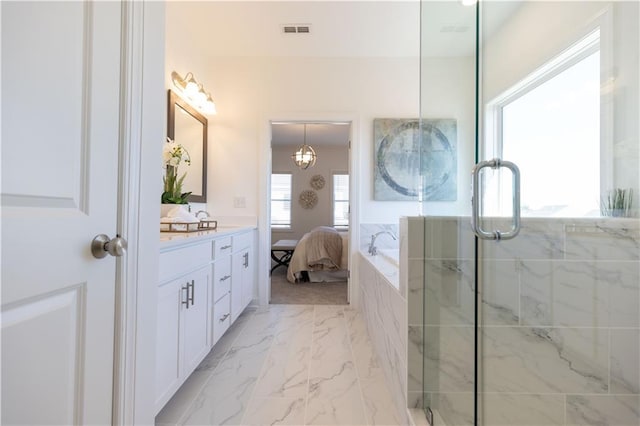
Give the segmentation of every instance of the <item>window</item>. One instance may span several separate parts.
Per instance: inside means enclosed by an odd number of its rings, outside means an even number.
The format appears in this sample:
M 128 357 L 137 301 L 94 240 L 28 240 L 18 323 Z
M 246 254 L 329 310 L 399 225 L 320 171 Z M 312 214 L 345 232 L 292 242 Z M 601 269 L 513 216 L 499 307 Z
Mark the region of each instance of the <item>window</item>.
M 599 31 L 595 31 L 534 74 L 493 105 L 495 117 L 494 156 L 490 152 L 488 158 L 495 156 L 515 163 L 521 171 L 521 216 L 546 217 L 581 217 L 598 215 L 601 181 L 600 132 L 600 68 Z M 486 172 L 485 185 L 484 214 L 492 216 L 508 216 L 512 215 L 511 198 L 511 174 L 502 170 Z
M 349 174 L 333 174 L 333 223 L 334 227 L 341 227 L 345 228 L 349 226 Z
M 291 228 L 291 204 L 292 182 L 292 175 L 288 173 L 271 174 L 271 226 L 275 228 Z

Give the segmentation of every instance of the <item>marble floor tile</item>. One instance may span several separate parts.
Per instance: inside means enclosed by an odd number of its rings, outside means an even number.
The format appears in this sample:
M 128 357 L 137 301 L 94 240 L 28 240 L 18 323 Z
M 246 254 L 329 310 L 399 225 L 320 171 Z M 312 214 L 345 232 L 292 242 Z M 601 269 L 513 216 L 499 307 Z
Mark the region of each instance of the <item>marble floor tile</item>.
M 300 425 L 304 423 L 305 409 L 305 400 L 303 396 L 302 398 L 254 398 L 247 410 L 241 425 L 251 426 L 256 425 Z
M 203 362 L 156 418 L 156 425 L 368 425 L 390 425 L 407 424 L 403 413 L 399 414 L 383 372 L 374 353 L 365 321 L 359 312 L 342 306 L 320 305 L 271 305 L 257 309 L 241 317 L 220 340 Z

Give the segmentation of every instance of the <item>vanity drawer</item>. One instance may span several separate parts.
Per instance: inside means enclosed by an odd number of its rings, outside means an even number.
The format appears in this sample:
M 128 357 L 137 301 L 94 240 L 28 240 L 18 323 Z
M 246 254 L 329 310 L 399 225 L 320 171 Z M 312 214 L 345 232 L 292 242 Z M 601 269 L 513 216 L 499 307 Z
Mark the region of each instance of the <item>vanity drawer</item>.
M 161 283 L 190 271 L 200 266 L 209 263 L 211 255 L 208 242 L 189 246 L 182 246 L 175 249 L 161 252 L 159 258 L 159 282 Z
M 216 261 L 213 265 L 213 299 L 214 303 L 224 296 L 226 294 L 230 292 L 231 288 L 231 258 L 227 256 Z
M 245 232 L 245 233 L 233 236 L 233 246 L 235 250 L 239 250 L 250 247 L 252 243 L 253 232 Z
M 226 331 L 229 327 L 231 323 L 231 318 L 230 311 L 231 313 L 230 295 L 228 292 L 224 297 L 215 303 L 213 310 L 213 344 L 215 344 Z
M 224 237 L 218 238 L 213 241 L 213 256 L 214 260 L 219 259 L 223 256 L 227 255 L 232 253 L 232 240 L 231 236 L 227 236 L 229 237 Z

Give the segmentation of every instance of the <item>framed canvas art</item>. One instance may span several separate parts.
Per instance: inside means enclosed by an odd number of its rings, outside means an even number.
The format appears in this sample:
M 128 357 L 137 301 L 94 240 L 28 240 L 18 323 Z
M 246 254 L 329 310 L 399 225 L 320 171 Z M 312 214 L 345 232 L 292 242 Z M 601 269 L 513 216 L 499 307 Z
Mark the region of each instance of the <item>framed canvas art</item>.
M 419 119 L 374 119 L 375 168 L 374 173 L 374 199 L 381 201 L 455 201 L 457 197 L 457 124 L 455 119 L 424 119 L 421 128 Z

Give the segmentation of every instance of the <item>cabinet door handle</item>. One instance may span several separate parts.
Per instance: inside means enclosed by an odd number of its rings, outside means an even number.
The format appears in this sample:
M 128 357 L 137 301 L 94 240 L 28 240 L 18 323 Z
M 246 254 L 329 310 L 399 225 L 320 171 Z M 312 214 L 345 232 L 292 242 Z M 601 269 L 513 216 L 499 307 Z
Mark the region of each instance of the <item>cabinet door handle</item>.
M 246 253 L 243 255 L 244 259 L 244 265 L 242 265 L 246 268 L 248 268 L 249 261 L 248 256 L 249 258 L 249 253 Z
M 187 285 L 182 286 L 182 291 L 186 291 L 186 294 L 182 293 L 184 298 L 181 302 L 181 304 L 186 306 L 186 309 L 190 308 L 189 307 L 189 283 L 185 284 Z
M 231 278 L 231 276 L 229 275 L 225 275 L 224 277 L 220 278 L 219 282 L 220 281 L 221 282 L 226 281 L 226 280 Z
M 233 246 L 229 245 L 224 245 L 223 247 L 222 245 L 220 249 L 223 250 L 229 249 Z
M 191 288 L 191 294 L 188 300 L 191 304 L 192 307 L 194 305 L 194 301 L 195 285 L 194 280 L 192 280 L 191 283 L 188 283 L 187 286 Z
M 219 322 L 224 322 L 230 315 L 230 313 L 228 313 L 226 314 L 221 317 L 220 316 Z

